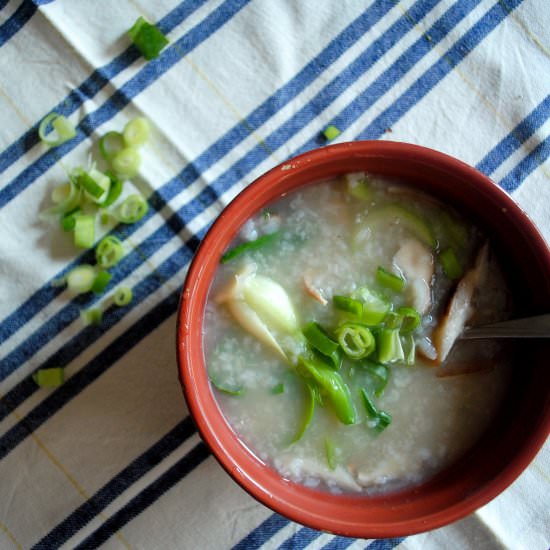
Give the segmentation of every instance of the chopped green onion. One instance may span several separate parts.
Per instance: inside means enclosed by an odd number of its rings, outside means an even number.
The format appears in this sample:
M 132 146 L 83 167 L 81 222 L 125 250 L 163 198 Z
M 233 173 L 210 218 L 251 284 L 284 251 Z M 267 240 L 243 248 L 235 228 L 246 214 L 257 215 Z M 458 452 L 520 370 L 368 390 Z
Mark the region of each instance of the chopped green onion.
M 133 295 L 132 289 L 128 287 L 118 287 L 113 294 L 113 303 L 120 307 L 127 305 L 132 301 Z
M 324 441 L 325 445 L 325 449 L 327 461 L 328 466 L 330 470 L 336 470 L 336 449 L 333 441 L 326 437 Z
M 97 263 L 100 267 L 107 268 L 114 266 L 119 262 L 124 255 L 124 251 L 123 246 L 120 240 L 114 236 L 107 236 L 98 243 L 95 254 Z
M 115 215 L 120 222 L 128 224 L 137 222 L 144 217 L 148 210 L 148 203 L 140 194 L 133 194 L 126 197 L 118 206 L 116 210 Z
M 91 289 L 94 293 L 98 294 L 102 293 L 108 284 L 112 277 L 112 276 L 108 271 L 100 270 L 97 274 L 93 282 Z
M 127 146 L 138 147 L 143 144 L 149 139 L 150 127 L 148 120 L 143 117 L 137 117 L 128 122 L 125 127 L 123 133 L 124 142 L 125 142 Z
M 91 308 L 87 310 L 81 310 L 80 315 L 81 320 L 84 326 L 96 325 L 100 325 L 103 317 L 103 313 L 102 309 L 98 308 Z
M 134 176 L 138 173 L 141 161 L 141 157 L 139 151 L 132 147 L 126 147 L 115 154 L 111 163 L 112 167 L 116 174 L 120 175 L 121 177 L 130 178 Z
M 367 391 L 363 388 L 359 391 L 362 397 L 365 410 L 369 419 L 376 421 L 375 431 L 381 432 L 388 427 L 391 423 L 392 419 L 391 415 L 377 408 L 369 396 Z
M 64 375 L 64 369 L 60 367 L 52 367 L 54 368 L 41 369 L 37 370 L 32 376 L 35 383 L 40 387 L 57 387 L 63 384 L 65 378 Z
M 355 323 L 348 322 L 340 326 L 336 331 L 338 341 L 344 352 L 347 356 L 353 359 L 360 359 L 368 356 L 375 350 L 376 344 L 375 339 L 368 327 Z
M 389 311 L 384 319 L 384 325 L 388 328 L 393 329 L 397 329 L 401 327 L 403 320 L 403 316 L 398 313 L 399 312 Z
M 63 231 L 68 232 L 73 230 L 75 226 L 76 222 L 76 218 L 81 214 L 81 207 L 76 207 L 75 209 L 63 214 L 60 221 Z
M 98 205 L 102 208 L 106 208 L 112 204 L 118 199 L 122 192 L 123 188 L 123 182 L 110 172 L 105 173 L 109 178 L 111 183 L 110 185 L 108 194 L 104 201 Z
M 235 387 L 233 386 L 227 385 L 218 381 L 212 376 L 210 376 L 210 380 L 213 386 L 218 390 L 226 394 L 234 396 L 239 396 L 245 394 L 245 388 L 242 386 Z
M 401 292 L 405 286 L 405 279 L 395 274 L 388 271 L 381 266 L 379 266 L 376 273 L 376 279 L 379 284 L 396 292 Z
M 362 173 L 354 173 L 345 175 L 345 179 L 347 184 L 347 190 L 350 195 L 363 201 L 371 201 L 374 196 L 373 190 L 369 183 L 367 174 Z
M 354 297 L 361 300 L 363 304 L 361 319 L 364 323 L 370 326 L 376 326 L 382 322 L 390 309 L 391 305 L 388 300 L 365 287 L 357 289 L 354 293 Z
M 340 352 L 340 348 L 338 343 L 330 338 L 319 324 L 315 322 L 310 322 L 303 328 L 302 332 L 309 344 L 316 350 L 329 359 L 330 359 L 332 366 L 337 369 L 342 365 L 342 356 Z
M 327 141 L 331 141 L 337 138 L 341 133 L 341 132 L 336 126 L 332 125 L 329 125 L 324 129 L 323 134 Z
M 462 275 L 463 271 L 454 251 L 453 248 L 448 248 L 439 254 L 439 259 L 445 274 L 450 280 L 455 280 L 459 279 Z
M 285 387 L 284 383 L 279 383 L 271 388 L 271 392 L 274 396 L 275 395 L 281 394 L 285 392 Z
M 394 329 L 382 328 L 378 333 L 377 347 L 378 349 L 378 358 L 381 363 L 386 363 L 398 361 L 402 361 L 404 358 L 404 354 L 398 329 Z
M 362 316 L 363 308 L 363 304 L 358 300 L 344 296 L 335 295 L 333 298 L 333 302 L 334 306 L 338 309 L 352 314 L 358 317 Z
M 42 120 L 39 126 L 38 132 L 40 140 L 48 146 L 53 147 L 60 145 L 76 136 L 76 129 L 72 124 L 65 116 L 52 112 Z M 47 132 L 50 124 L 55 132 L 55 137 L 48 137 L 54 132 Z
M 401 334 L 407 334 L 412 332 L 419 326 L 421 321 L 421 317 L 418 311 L 413 308 L 409 307 L 402 307 L 397 310 L 397 313 L 402 317 L 401 330 Z
M 404 356 L 405 364 L 411 366 L 415 364 L 416 354 L 416 344 L 414 338 L 412 334 L 408 334 L 401 337 Z
M 302 420 L 296 433 L 291 442 L 291 443 L 295 443 L 299 441 L 303 436 L 312 420 L 314 415 L 315 403 L 315 393 L 313 389 L 310 385 L 306 383 L 305 385 L 306 389 L 306 399 L 304 405 L 304 409 L 303 413 Z
M 100 138 L 99 143 L 99 150 L 104 159 L 109 162 L 113 159 L 116 154 L 126 147 L 124 142 L 123 135 L 119 132 L 114 131 L 110 131 Z
M 278 240 L 281 234 L 279 231 L 278 231 L 261 236 L 254 240 L 243 243 L 229 250 L 224 254 L 222 256 L 220 262 L 222 263 L 226 263 L 230 261 L 244 253 L 262 248 Z
M 158 57 L 161 51 L 169 42 L 165 35 L 155 26 L 147 22 L 144 18 L 140 16 L 129 30 L 128 33 L 132 41 L 144 57 L 145 59 L 150 60 Z
M 95 217 L 92 215 L 79 215 L 75 217 L 74 234 L 74 242 L 77 247 L 84 248 L 90 248 L 93 246 L 95 238 Z
M 80 205 L 80 190 L 73 181 L 70 180 L 69 182 L 55 187 L 50 195 L 55 205 L 44 211 L 41 215 L 43 217 L 56 214 L 62 214 L 73 210 Z
M 359 363 L 361 367 L 365 369 L 366 371 L 376 382 L 375 396 L 380 397 L 383 393 L 386 386 L 389 380 L 390 370 L 387 366 L 380 363 L 377 363 L 368 359 L 365 359 Z
M 74 268 L 66 275 L 65 279 L 69 291 L 74 294 L 81 294 L 91 290 L 96 274 L 92 265 L 84 264 Z

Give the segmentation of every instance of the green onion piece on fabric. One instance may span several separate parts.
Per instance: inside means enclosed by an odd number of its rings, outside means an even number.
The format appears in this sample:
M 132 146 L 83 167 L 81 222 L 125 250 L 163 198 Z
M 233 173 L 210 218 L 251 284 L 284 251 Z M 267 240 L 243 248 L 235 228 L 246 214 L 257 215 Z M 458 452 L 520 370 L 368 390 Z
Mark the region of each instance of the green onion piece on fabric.
M 112 173 L 110 172 L 106 172 L 106 176 L 108 176 L 110 180 L 110 185 L 108 194 L 104 201 L 99 204 L 100 208 L 105 208 L 111 205 L 118 199 L 122 192 L 123 188 L 123 182 Z
M 65 116 L 52 112 L 43 119 L 39 125 L 38 134 L 41 141 L 50 147 L 54 147 L 60 145 L 76 136 L 76 130 L 74 126 Z M 48 131 L 50 124 L 53 130 L 52 131 Z
M 306 395 L 302 417 L 302 419 L 299 425 L 298 429 L 291 442 L 292 444 L 297 442 L 301 440 L 312 420 L 314 415 L 315 403 L 315 393 L 313 389 L 310 385 L 306 383 L 305 385 L 306 389 Z
M 148 210 L 148 203 L 140 194 L 133 194 L 126 197 L 118 206 L 115 211 L 115 216 L 120 222 L 128 224 L 137 222 L 144 217 Z
M 375 350 L 376 346 L 375 339 L 369 328 L 363 325 L 356 323 L 347 322 L 338 327 L 336 331 L 339 343 L 345 354 L 352 359 L 360 359 L 368 356 Z
M 92 285 L 91 291 L 95 293 L 99 294 L 103 292 L 111 279 L 112 275 L 108 272 L 101 269 L 97 274 Z
M 402 317 L 401 330 L 401 334 L 407 334 L 412 332 L 419 326 L 421 321 L 421 317 L 418 311 L 411 307 L 402 307 L 397 309 L 397 313 Z
M 89 309 L 80 311 L 80 317 L 82 322 L 85 327 L 92 325 L 100 325 L 102 321 L 103 317 L 103 310 L 100 308 L 91 308 Z
M 378 332 L 377 339 L 378 360 L 382 363 L 389 363 L 404 360 L 404 354 L 400 338 L 399 329 L 391 329 L 383 328 Z
M 416 355 L 416 343 L 412 334 L 408 334 L 401 337 L 402 347 L 403 348 L 405 364 L 412 367 L 415 363 Z
M 68 232 L 74 230 L 76 222 L 76 218 L 81 214 L 81 207 L 76 207 L 76 208 L 62 215 L 60 222 L 63 231 Z
M 332 125 L 328 125 L 323 131 L 324 136 L 327 141 L 331 141 L 335 139 L 342 134 L 341 133 L 341 132 L 336 126 Z
M 376 274 L 376 279 L 379 284 L 396 292 L 401 292 L 404 288 L 406 283 L 405 279 L 395 274 L 388 271 L 381 266 L 378 266 Z
M 363 401 L 363 402 L 367 416 L 370 420 L 376 421 L 376 425 L 374 429 L 378 432 L 381 432 L 385 429 L 391 424 L 392 418 L 390 414 L 377 408 L 369 396 L 367 391 L 363 388 L 359 391 Z
M 64 383 L 65 378 L 64 373 L 64 369 L 60 367 L 54 367 L 52 368 L 40 369 L 33 373 L 32 377 L 35 383 L 40 387 L 57 387 Z
M 376 385 L 374 395 L 379 398 L 382 395 L 389 380 L 390 372 L 390 368 L 387 366 L 368 359 L 365 359 L 360 362 L 360 366 L 365 369 L 368 374 L 374 381 Z
M 110 131 L 101 137 L 98 144 L 100 153 L 105 160 L 109 162 L 113 159 L 116 154 L 126 147 L 123 136 L 120 132 Z
M 115 154 L 111 162 L 111 166 L 116 174 L 124 178 L 132 178 L 138 173 L 141 162 L 141 157 L 139 152 L 136 148 L 130 147 L 126 147 Z
M 131 288 L 127 287 L 118 287 L 113 294 L 113 303 L 117 306 L 122 307 L 128 305 L 131 301 L 133 297 L 133 292 Z
M 113 267 L 115 265 L 121 260 L 124 255 L 124 249 L 121 241 L 116 237 L 111 235 L 106 237 L 100 241 L 96 248 L 95 254 L 97 263 L 100 267 L 105 268 Z
M 371 291 L 365 287 L 361 287 L 354 292 L 353 297 L 360 300 L 363 306 L 362 308 L 361 319 L 364 323 L 370 326 L 375 326 L 381 324 L 389 311 L 390 311 L 391 305 L 389 301 L 383 297 Z
M 325 449 L 327 461 L 328 466 L 330 470 L 335 470 L 337 465 L 336 458 L 336 449 L 333 441 L 326 437 L 324 441 L 325 445 Z
M 143 117 L 138 117 L 129 121 L 125 126 L 123 133 L 124 142 L 125 142 L 127 146 L 134 147 L 138 147 L 144 144 L 148 140 L 150 132 L 150 125 L 148 120 Z
M 70 292 L 74 294 L 80 294 L 91 291 L 96 275 L 95 270 L 93 266 L 86 264 L 82 264 L 72 269 L 65 277 L 65 281 Z
M 72 180 L 68 180 L 70 181 L 54 188 L 51 194 L 52 201 L 55 203 L 55 206 L 47 210 L 48 213 L 64 213 L 74 209 L 80 205 L 80 190 Z
M 333 304 L 338 310 L 346 312 L 358 317 L 362 316 L 363 309 L 363 305 L 361 301 L 349 297 L 336 295 L 333 298 Z
M 444 272 L 447 277 L 451 280 L 455 280 L 459 279 L 462 275 L 463 271 L 462 267 L 457 258 L 453 248 L 448 248 L 439 254 L 439 260 L 442 266 Z
M 87 193 L 90 197 L 94 198 L 98 198 L 103 195 L 105 191 L 92 176 L 81 168 L 77 168 L 72 171 L 70 175 L 71 179 L 75 182 L 77 186 Z
M 243 243 L 229 250 L 224 254 L 222 256 L 220 261 L 223 265 L 244 253 L 259 249 L 269 245 L 279 239 L 282 234 L 278 231 L 261 236 L 254 240 Z
M 315 322 L 309 322 L 301 331 L 310 345 L 328 359 L 330 359 L 331 364 L 337 369 L 341 367 L 342 361 L 339 343 L 331 339 L 319 324 Z
M 95 217 L 92 215 L 79 215 L 75 217 L 74 234 L 74 243 L 77 247 L 84 248 L 90 248 L 93 246 L 95 238 Z
M 216 379 L 212 376 L 209 376 L 210 380 L 213 386 L 219 391 L 228 395 L 235 396 L 239 396 L 245 394 L 245 388 L 242 386 L 237 386 L 239 387 L 229 385 L 221 382 Z
M 145 59 L 150 60 L 158 57 L 161 51 L 169 42 L 165 35 L 155 26 L 147 22 L 141 15 L 135 22 L 133 26 L 129 29 L 128 34 L 134 44 L 141 53 Z
M 277 395 L 281 394 L 285 392 L 285 387 L 284 383 L 279 383 L 271 388 L 271 392 L 273 395 Z

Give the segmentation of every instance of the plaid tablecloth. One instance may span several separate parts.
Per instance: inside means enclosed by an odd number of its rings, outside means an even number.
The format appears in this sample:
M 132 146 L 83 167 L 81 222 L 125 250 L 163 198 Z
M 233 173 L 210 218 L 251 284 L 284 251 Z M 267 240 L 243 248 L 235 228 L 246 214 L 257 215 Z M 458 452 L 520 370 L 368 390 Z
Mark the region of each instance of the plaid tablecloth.
M 324 144 L 320 132 L 329 123 L 343 131 L 337 140 L 388 139 L 417 143 L 449 153 L 479 168 L 512 194 L 550 241 L 550 5 L 548 0 L 209 0 L 77 0 L 0 0 L 0 548 L 7 548 L 278 548 L 461 549 L 500 548 L 542 550 L 550 546 L 550 450 L 548 443 L 525 473 L 498 498 L 466 519 L 436 531 L 397 540 L 370 541 L 331 536 L 293 523 L 257 503 L 224 473 L 199 438 L 187 413 L 177 379 L 175 356 L 175 313 L 187 266 L 202 236 L 226 203 L 257 176 L 288 157 Z M 150 211 L 139 223 L 113 229 L 129 252 L 113 270 L 109 289 L 121 284 L 134 288 L 131 306 L 107 311 L 101 325 L 83 328 L 78 312 L 101 299 L 88 296 L 72 298 L 53 282 L 75 265 L 92 260 L 91 252 L 77 252 L 68 236 L 38 216 L 48 206 L 51 189 L 65 179 L 65 168 L 85 163 L 100 135 L 120 128 L 137 114 L 148 117 L 155 131 L 135 184 L 148 199 Z M 159 58 L 146 63 L 125 35 L 139 14 L 156 24 L 171 40 Z M 37 140 L 37 124 L 53 110 L 77 124 L 76 138 L 50 151 Z M 57 389 L 38 388 L 31 376 L 38 368 L 63 366 L 67 381 Z

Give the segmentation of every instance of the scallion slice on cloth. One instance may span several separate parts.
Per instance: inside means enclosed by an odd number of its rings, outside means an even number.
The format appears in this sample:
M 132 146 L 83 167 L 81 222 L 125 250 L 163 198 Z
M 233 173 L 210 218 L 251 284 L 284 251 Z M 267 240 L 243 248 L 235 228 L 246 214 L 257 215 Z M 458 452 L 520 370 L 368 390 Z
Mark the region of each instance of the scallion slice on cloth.
M 102 293 L 108 284 L 112 277 L 112 276 L 108 271 L 100 270 L 96 275 L 91 288 L 92 292 L 98 294 Z
M 395 274 L 390 272 L 381 266 L 379 266 L 376 273 L 376 279 L 379 284 L 396 292 L 401 292 L 404 288 L 406 283 L 405 279 Z
M 96 276 L 96 272 L 93 266 L 87 264 L 83 264 L 72 269 L 65 277 L 65 281 L 70 292 L 74 294 L 80 294 L 88 292 L 91 290 Z
M 130 303 L 133 297 L 133 293 L 131 288 L 127 287 L 118 287 L 114 292 L 112 297 L 114 305 L 121 307 L 126 305 Z
M 132 178 L 138 173 L 141 161 L 141 157 L 139 151 L 133 147 L 126 147 L 114 155 L 111 164 L 112 168 L 116 174 L 124 178 Z
M 109 162 L 113 159 L 116 154 L 126 147 L 125 142 L 123 136 L 120 132 L 110 131 L 103 135 L 100 139 L 98 144 L 100 152 L 104 159 Z
M 391 415 L 382 410 L 378 409 L 369 396 L 367 391 L 363 388 L 360 391 L 363 402 L 367 416 L 371 420 L 376 421 L 375 431 L 381 432 L 387 427 L 391 424 L 392 419 Z
M 262 248 L 276 241 L 280 236 L 280 232 L 273 232 L 259 237 L 257 239 L 240 244 L 223 254 L 220 261 L 222 263 L 226 263 L 239 256 L 244 253 Z
M 341 131 L 335 126 L 333 125 L 329 125 L 324 129 L 323 134 L 327 141 L 331 141 L 337 138 L 337 137 L 341 135 Z
M 111 183 L 108 194 L 104 201 L 99 204 L 100 208 L 105 208 L 111 205 L 118 199 L 122 192 L 123 188 L 123 182 L 113 174 L 109 172 L 105 173 L 109 178 Z
M 47 219 L 51 216 L 59 214 L 64 214 L 80 206 L 80 190 L 72 180 L 64 184 L 56 186 L 52 191 L 51 198 L 55 204 L 41 213 L 40 216 L 41 219 Z
M 95 238 L 95 216 L 91 215 L 79 215 L 75 217 L 74 234 L 74 242 L 77 247 L 84 248 L 90 248 L 93 246 Z
M 129 121 L 125 126 L 123 133 L 123 139 L 127 146 L 132 147 L 138 147 L 144 144 L 148 140 L 150 132 L 150 125 L 148 120 L 143 117 L 138 117 Z
M 39 126 L 38 132 L 40 140 L 48 146 L 53 147 L 60 145 L 76 136 L 76 130 L 74 126 L 65 116 L 52 112 L 42 120 Z M 50 125 L 52 129 L 49 131 Z
M 63 231 L 68 232 L 73 230 L 75 226 L 76 222 L 76 218 L 81 214 L 81 207 L 76 207 L 75 209 L 68 212 L 62 215 L 60 222 Z
M 97 325 L 101 324 L 103 316 L 103 310 L 100 308 L 92 308 L 85 310 L 81 310 L 80 315 L 81 321 L 84 326 Z
M 127 33 L 134 44 L 146 59 L 150 60 L 158 57 L 161 51 L 169 42 L 165 35 L 155 26 L 147 22 L 141 15 Z
M 37 370 L 32 376 L 33 379 L 36 384 L 41 387 L 57 387 L 61 385 L 65 381 L 64 373 L 64 369 L 60 367 L 52 367 L 54 368 L 41 369 Z
M 120 203 L 116 209 L 114 214 L 118 221 L 128 224 L 137 222 L 148 212 L 148 205 L 145 199 L 140 194 L 131 194 Z
M 97 264 L 103 268 L 108 268 L 114 266 L 121 260 L 124 255 L 124 249 L 121 241 L 116 237 L 111 235 L 106 237 L 100 241 L 96 248 L 95 255 Z

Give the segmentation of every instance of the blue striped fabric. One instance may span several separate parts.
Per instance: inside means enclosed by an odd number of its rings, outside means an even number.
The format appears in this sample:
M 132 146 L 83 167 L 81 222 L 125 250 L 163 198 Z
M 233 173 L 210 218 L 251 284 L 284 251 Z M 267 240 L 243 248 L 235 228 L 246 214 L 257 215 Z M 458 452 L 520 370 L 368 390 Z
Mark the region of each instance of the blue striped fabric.
M 214 216 L 207 209 L 219 210 L 233 194 L 275 161 L 323 145 L 319 131 L 328 123 L 336 124 L 345 140 L 383 138 L 391 128 L 393 139 L 416 141 L 411 129 L 421 130 L 428 102 L 437 107 L 448 92 L 449 78 L 465 79 L 461 67 L 481 66 L 491 53 L 495 34 L 517 32 L 535 50 L 538 44 L 525 33 L 523 17 L 537 8 L 537 0 L 475 1 L 422 0 L 369 2 L 363 9 L 349 5 L 334 15 L 332 3 L 305 2 L 304 7 L 276 6 L 257 0 L 184 1 L 176 4 L 165 1 L 154 19 L 172 41 L 157 60 L 137 65 L 139 51 L 122 43 L 102 65 L 81 73 L 78 85 L 52 91 L 41 104 L 44 115 L 53 110 L 78 120 L 78 137 L 53 150 L 42 150 L 35 133 L 40 120 L 31 121 L 22 133 L 20 116 L 0 155 L 0 207 L 5 217 L 14 215 L 46 181 L 59 161 L 68 162 L 98 134 L 111 129 L 115 118 L 127 120 L 129 107 L 166 115 L 162 109 L 181 108 L 171 95 L 176 93 L 195 106 L 210 125 L 198 142 L 167 132 L 181 158 L 178 167 L 165 167 L 163 180 L 148 182 L 150 211 L 138 224 L 115 227 L 112 233 L 133 247 L 113 271 L 112 287 L 130 280 L 135 298 L 127 308 L 108 309 L 100 326 L 78 328 L 80 309 L 98 303 L 101 297 L 68 297 L 51 283 L 80 263 L 94 262 L 91 250 L 57 264 L 39 284 L 16 291 L 0 321 L 0 470 L 4 477 L 16 463 L 25 463 L 29 447 L 41 442 L 40 460 L 58 474 L 44 477 L 47 492 L 59 493 L 59 479 L 77 478 L 87 488 L 83 464 L 69 475 L 61 436 L 52 429 L 96 391 L 100 380 L 110 379 L 145 347 L 162 345 L 156 329 L 174 320 L 185 270 Z M 208 478 L 219 470 L 180 403 L 180 413 L 161 429 L 142 432 L 148 442 L 104 476 L 95 477 L 88 490 L 80 490 L 79 503 L 60 497 L 59 508 L 29 531 L 18 525 L 19 509 L 0 514 L 0 534 L 17 546 L 39 548 L 99 548 L 116 535 L 125 547 L 153 547 L 155 539 L 179 548 L 178 540 L 191 541 L 181 524 L 164 525 L 170 532 L 150 532 L 163 524 L 163 504 L 180 496 L 187 515 L 206 528 L 202 513 L 210 508 Z M 509 122 L 505 129 L 485 126 L 484 149 L 469 150 L 467 140 L 453 140 L 453 148 L 484 173 L 497 177 L 504 190 L 515 191 L 526 180 L 529 186 L 547 184 L 539 168 L 549 157 L 550 89 L 539 89 L 517 113 L 502 113 Z M 324 542 L 319 531 L 296 525 L 279 515 L 267 512 L 215 527 L 220 547 L 243 549 L 272 548 L 301 549 L 313 545 L 328 549 L 344 549 L 356 543 L 373 550 L 384 550 L 407 544 L 407 538 L 365 541 L 333 536 Z M 23 1 L 0 26 L 0 68 L 4 56 L 23 56 L 10 46 L 27 38 L 25 25 L 41 9 L 54 26 L 79 11 L 73 7 L 63 12 L 61 2 Z M 274 57 L 273 67 L 260 68 L 266 83 L 241 102 L 232 94 L 232 79 L 246 78 L 251 51 L 265 45 Z M 304 49 L 289 66 L 282 46 L 278 65 L 276 44 L 293 18 L 301 22 L 307 12 L 312 31 L 304 30 Z M 72 374 L 61 387 L 47 391 L 38 388 L 30 376 L 36 369 L 65 365 Z M 220 499 L 239 500 L 246 511 L 252 504 L 227 478 Z M 101 427 L 85 426 L 86 435 L 101 439 Z M 197 547 L 208 547 L 209 533 L 197 533 Z M 225 99 L 200 103 L 205 90 Z M 491 101 L 489 80 L 476 83 Z M 224 112 L 217 129 L 209 112 Z M 185 501 L 184 486 L 194 487 L 192 501 Z M 129 20 L 120 27 L 126 29 L 136 16 L 128 3 Z M 441 130 L 452 131 L 441 114 Z M 142 410 L 138 397 L 128 408 Z M 466 83 L 460 100 L 473 92 Z M 466 103 L 469 109 L 479 108 L 475 98 Z M 193 99 L 181 95 L 194 88 Z M 153 380 L 142 380 L 144 392 Z M 327 29 L 327 34 L 312 32 L 317 28 Z M 199 472 L 210 472 L 202 481 Z M 205 486 L 204 496 L 195 488 Z M 129 449 L 139 448 L 128 440 Z

